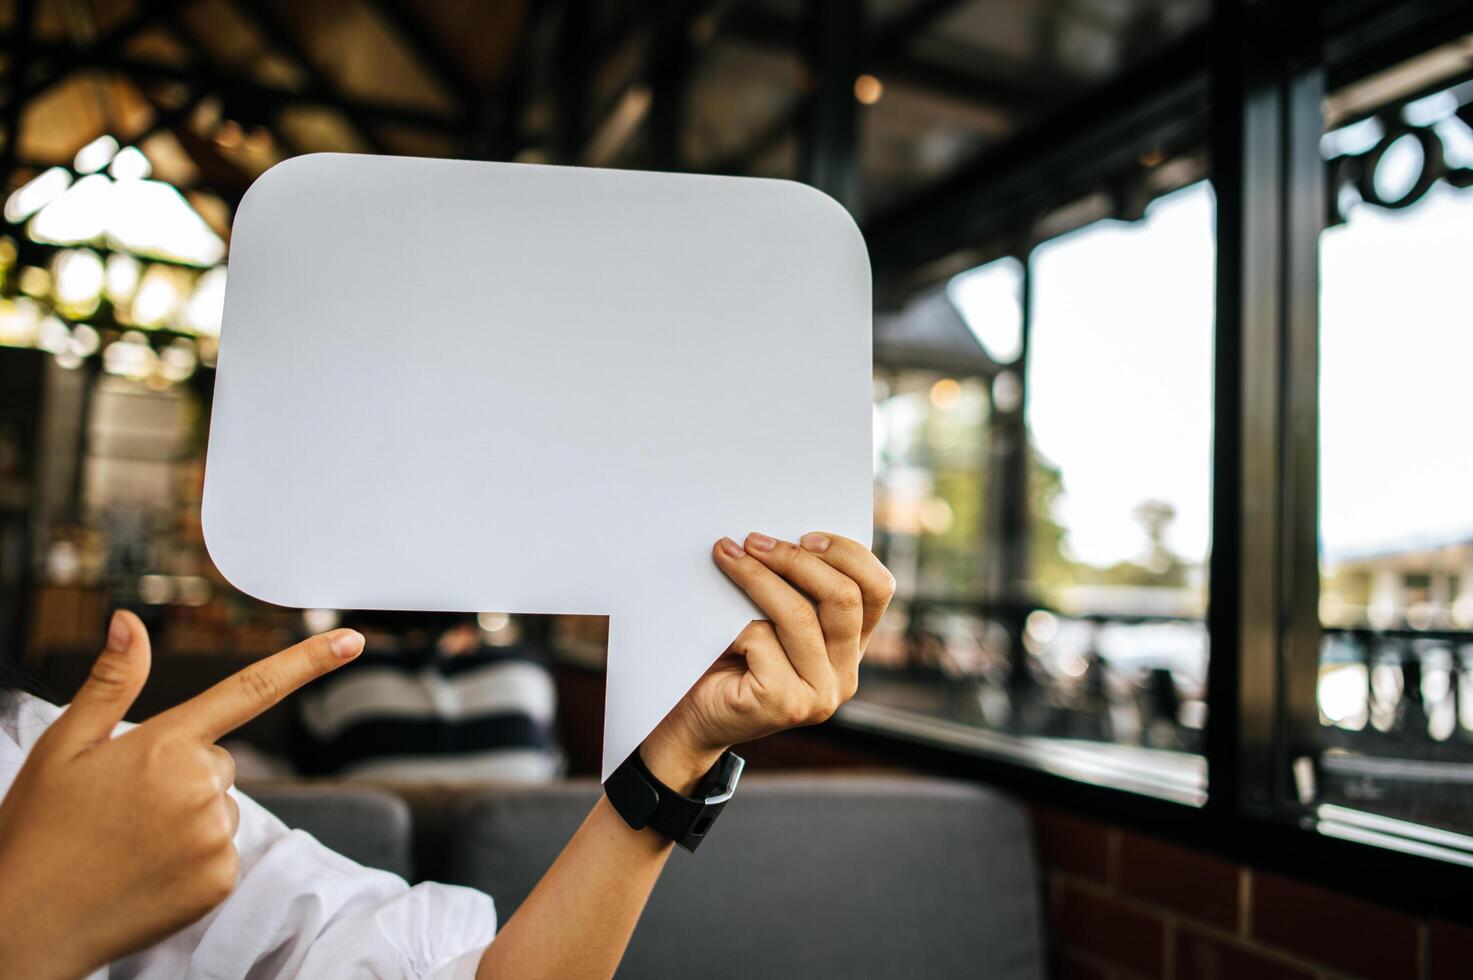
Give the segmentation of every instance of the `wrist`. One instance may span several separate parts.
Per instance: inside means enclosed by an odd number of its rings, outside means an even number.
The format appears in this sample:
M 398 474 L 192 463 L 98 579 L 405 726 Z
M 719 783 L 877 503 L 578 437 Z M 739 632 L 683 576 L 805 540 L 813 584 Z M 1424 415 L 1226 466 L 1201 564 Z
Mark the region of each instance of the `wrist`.
M 718 762 L 727 747 L 704 747 L 682 738 L 662 725 L 645 740 L 638 749 L 641 758 L 652 775 L 667 787 L 685 796 L 693 795 L 701 779 Z

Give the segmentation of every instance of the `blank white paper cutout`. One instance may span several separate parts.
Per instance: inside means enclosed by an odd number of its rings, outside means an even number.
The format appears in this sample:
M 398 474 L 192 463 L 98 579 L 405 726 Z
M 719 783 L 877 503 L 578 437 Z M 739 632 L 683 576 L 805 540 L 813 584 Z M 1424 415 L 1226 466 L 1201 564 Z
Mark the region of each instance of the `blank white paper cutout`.
M 629 754 L 756 614 L 710 559 L 715 540 L 756 530 L 788 538 L 824 528 L 870 544 L 872 501 L 870 268 L 862 236 L 845 210 L 813 188 L 785 181 L 316 153 L 279 164 L 252 185 L 235 217 L 201 518 L 211 558 L 236 588 L 268 602 L 298 607 L 590 614 L 610 616 L 603 775 Z

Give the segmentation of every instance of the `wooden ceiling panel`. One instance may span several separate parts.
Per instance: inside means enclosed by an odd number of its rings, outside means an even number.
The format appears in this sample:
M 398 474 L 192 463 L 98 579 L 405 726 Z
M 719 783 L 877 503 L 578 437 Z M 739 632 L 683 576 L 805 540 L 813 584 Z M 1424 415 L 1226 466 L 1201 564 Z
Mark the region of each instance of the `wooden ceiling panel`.
M 688 98 L 688 112 L 684 151 L 689 164 L 697 168 L 713 167 L 740 150 L 800 98 L 799 86 L 803 77 L 803 67 L 794 54 L 732 42 L 717 42 L 708 50 L 692 82 Z
M 79 149 L 103 133 L 134 132 L 145 126 L 152 115 L 149 105 L 131 84 L 114 76 L 98 73 L 76 73 L 51 87 L 28 103 L 22 115 L 18 156 L 23 160 L 67 164 Z
M 1001 138 L 1011 129 L 1011 118 L 982 106 L 965 106 L 920 90 L 893 85 L 887 86 L 881 99 L 863 111 L 861 162 L 866 211 L 883 210 L 916 189 L 938 179 L 991 142 Z
M 922 60 L 990 78 L 1005 73 L 1053 100 L 1079 94 L 1083 86 L 1096 84 L 1145 59 L 1206 21 L 1210 0 L 967 0 L 936 22 L 910 49 Z
M 312 3 L 256 1 L 271 9 L 321 76 L 340 91 L 354 97 L 451 113 L 457 108 L 454 93 L 446 92 L 416 57 L 404 40 L 393 33 L 369 5 L 359 0 L 322 0 Z
M 233 207 L 215 194 L 194 190 L 185 193 L 186 198 L 216 234 L 229 244 Z
M 87 3 L 68 2 L 70 0 L 49 0 L 53 6 L 60 4 L 73 10 L 66 16 L 71 17 L 91 18 L 97 37 L 117 27 L 143 10 L 145 0 L 93 0 Z
M 196 0 L 186 6 L 179 18 L 188 33 L 203 49 L 217 68 L 239 70 L 249 74 L 253 67 L 269 53 L 268 43 L 252 23 L 231 0 Z
M 969 49 L 978 57 L 1000 57 L 1016 62 L 1029 62 L 1038 60 L 1050 11 L 1064 5 L 1043 0 L 968 0 L 957 4 L 952 12 L 939 18 L 926 35 L 935 38 L 942 38 L 954 45 Z
M 123 47 L 124 53 L 130 58 L 134 58 L 152 63 L 181 67 L 188 64 L 193 56 L 187 44 L 178 37 L 176 33 L 165 27 L 156 27 L 133 36 Z
M 362 137 L 340 113 L 318 107 L 306 106 L 295 106 L 284 109 L 278 118 L 278 125 L 285 137 L 302 152 L 367 152 L 368 148 Z
M 392 153 L 405 156 L 456 157 L 460 151 L 452 134 L 428 131 L 422 128 L 382 124 L 375 127 L 375 131 Z
M 37 37 L 51 42 L 86 43 L 131 17 L 138 11 L 138 0 L 94 0 L 80 4 L 71 0 L 38 0 L 35 12 L 34 32 Z M 7 3 L 7 27 L 17 9 L 15 1 Z
M 386 0 L 388 6 L 407 8 L 407 15 L 420 17 L 432 39 L 453 63 L 456 70 L 463 75 L 482 93 L 489 91 L 500 81 L 512 61 L 529 19 L 528 4 L 523 0 L 506 0 L 489 4 L 481 0 L 443 0 L 433 3 L 410 3 L 405 0 Z
M 139 145 L 151 162 L 155 178 L 178 186 L 188 186 L 199 179 L 200 171 L 178 140 L 171 132 L 161 131 L 145 140 Z

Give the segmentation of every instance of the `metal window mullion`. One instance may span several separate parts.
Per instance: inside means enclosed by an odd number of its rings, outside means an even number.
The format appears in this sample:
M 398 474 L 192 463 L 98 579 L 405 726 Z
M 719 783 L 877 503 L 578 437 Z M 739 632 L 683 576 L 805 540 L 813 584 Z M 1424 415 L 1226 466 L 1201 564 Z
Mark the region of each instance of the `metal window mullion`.
M 1030 557 L 1031 520 L 1029 494 L 1031 447 L 1027 418 L 1030 337 L 1033 323 L 1033 285 L 1032 250 L 1023 255 L 1020 289 L 1022 328 L 1018 358 L 991 379 L 991 403 L 994 422 L 994 492 L 991 496 L 993 519 L 988 522 L 993 535 L 987 550 L 992 557 L 991 596 L 1010 630 L 1020 636 L 1021 620 L 1030 606 L 1040 600 Z M 998 411 L 995 394 L 999 375 L 1010 372 L 1016 381 L 1016 401 L 1009 411 Z
M 1281 270 L 1283 97 L 1269 53 L 1263 51 L 1261 25 L 1250 23 L 1250 8 L 1240 0 L 1220 0 L 1215 6 L 1212 75 L 1212 168 L 1217 197 L 1216 316 L 1215 332 L 1213 549 L 1211 559 L 1208 743 L 1209 807 L 1227 819 L 1246 808 L 1267 813 L 1274 799 L 1278 673 L 1281 309 L 1278 302 Z
M 804 9 L 804 56 L 814 94 L 807 108 L 805 137 L 802 144 L 801 179 L 835 198 L 858 218 L 861 213 L 861 192 L 859 171 L 860 113 L 853 92 L 854 81 L 860 70 L 865 38 L 865 0 L 807 0 Z
M 1284 83 L 1283 145 L 1284 149 L 1281 312 L 1283 339 L 1281 373 L 1284 413 L 1282 427 L 1283 474 L 1281 567 L 1280 726 L 1283 753 L 1276 772 L 1287 782 L 1279 787 L 1280 805 L 1291 805 L 1297 795 L 1304 804 L 1311 803 L 1312 784 L 1288 784 L 1293 760 L 1317 758 L 1320 732 L 1317 690 L 1321 640 L 1319 610 L 1319 238 L 1326 219 L 1326 171 L 1319 147 L 1324 125 L 1325 70 L 1318 61 L 1290 67 Z
M 1255 810 L 1272 806 L 1277 782 L 1275 748 L 1278 714 L 1278 655 L 1280 600 L 1280 533 L 1282 372 L 1281 292 L 1283 202 L 1280 185 L 1282 93 L 1276 84 L 1254 82 L 1244 103 L 1243 237 L 1239 245 L 1241 268 L 1241 370 L 1237 382 L 1241 393 L 1239 515 L 1238 621 L 1239 807 Z
M 688 92 L 692 63 L 690 32 L 692 6 L 680 0 L 662 0 L 651 6 L 653 17 L 653 40 L 650 57 L 652 101 L 649 118 L 650 158 L 653 169 L 679 172 L 684 166 L 682 143 L 686 121 Z
M 1217 7 L 1220 40 L 1214 63 L 1213 165 L 1218 204 L 1213 590 L 1211 611 L 1212 659 L 1209 665 L 1209 805 L 1225 816 L 1278 813 L 1293 791 L 1290 760 L 1313 752 L 1318 724 L 1315 687 L 1318 664 L 1318 235 L 1323 225 L 1324 173 L 1319 154 L 1325 76 L 1315 48 L 1300 45 L 1306 21 L 1282 7 L 1222 0 Z
M 590 11 L 584 3 L 568 3 L 563 5 L 556 36 L 556 71 L 554 94 L 556 109 L 554 135 L 555 162 L 571 165 L 581 162 L 587 139 L 592 53 Z

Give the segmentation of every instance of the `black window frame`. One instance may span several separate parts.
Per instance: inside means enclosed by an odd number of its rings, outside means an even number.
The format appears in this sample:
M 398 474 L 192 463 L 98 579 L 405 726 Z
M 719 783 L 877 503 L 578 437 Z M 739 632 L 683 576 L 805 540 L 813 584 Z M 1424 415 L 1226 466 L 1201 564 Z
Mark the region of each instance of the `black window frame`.
M 1473 5 L 1445 0 L 1347 0 L 1317 4 L 1272 0 L 1216 0 L 1208 28 L 1011 141 L 908 205 L 867 225 L 880 297 L 901 295 L 952 252 L 990 240 L 1007 240 L 1020 223 L 1090 190 L 1115 168 L 1147 151 L 1208 145 L 1217 216 L 1212 549 L 1210 560 L 1207 802 L 1200 808 L 1051 773 L 1014 758 L 878 727 L 834 726 L 840 738 L 904 765 L 995 783 L 1043 803 L 1174 840 L 1258 868 L 1296 876 L 1412 913 L 1472 921 L 1473 867 L 1427 854 L 1411 843 L 1342 839 L 1296 800 L 1294 760 L 1316 755 L 1320 725 L 1316 693 L 1320 649 L 1318 521 L 1318 242 L 1327 215 L 1326 170 L 1320 150 L 1325 94 L 1473 32 Z

